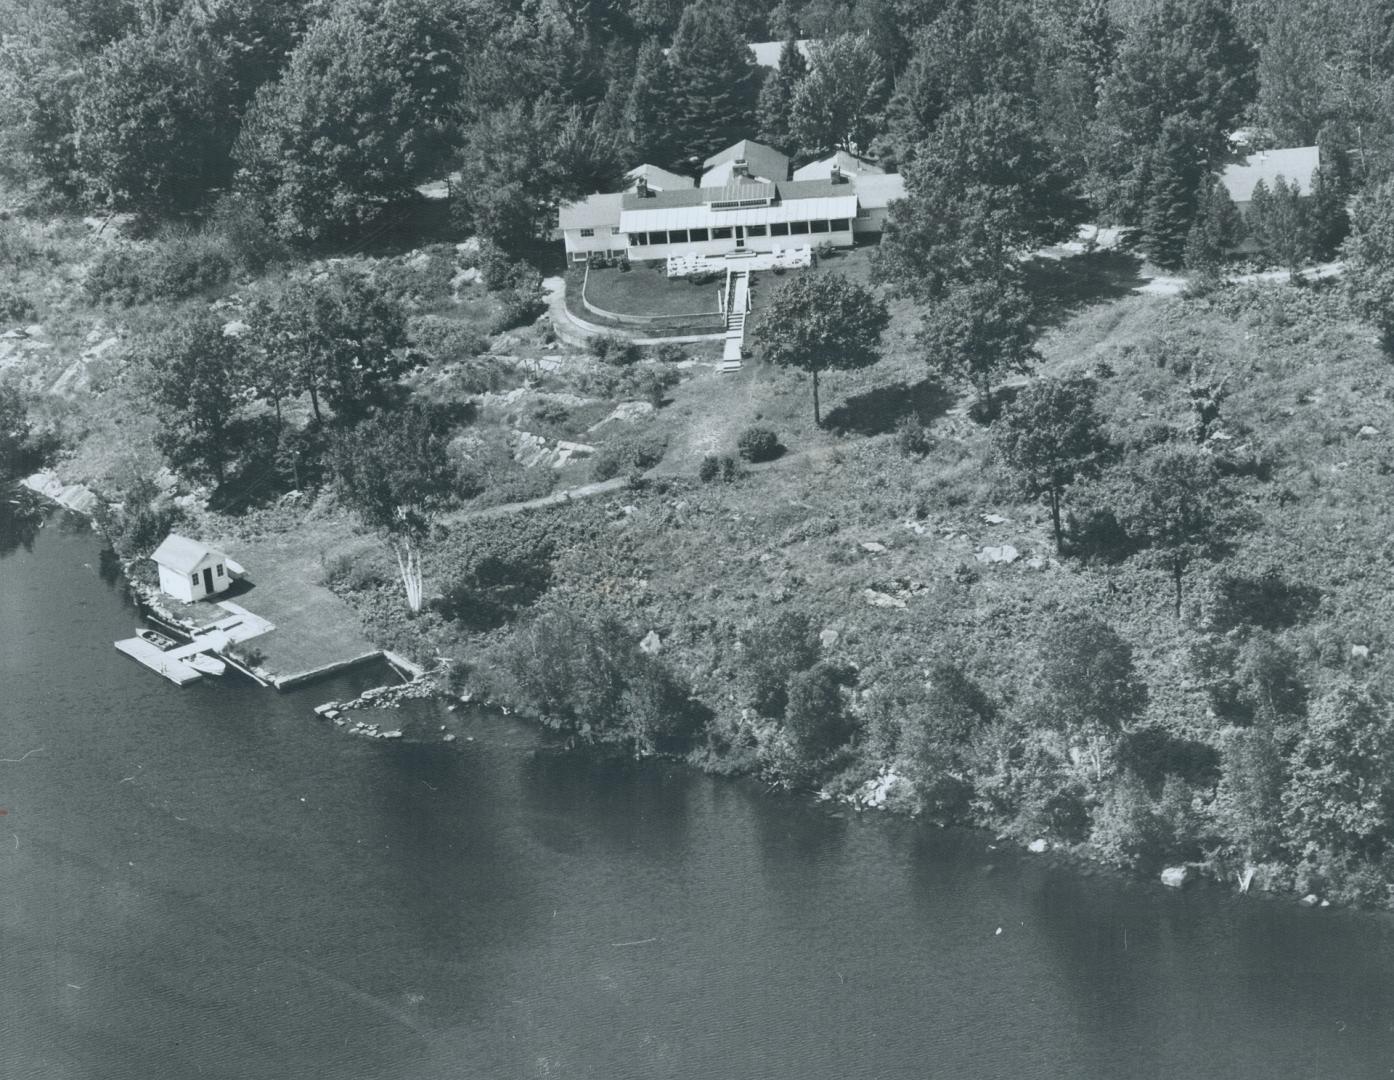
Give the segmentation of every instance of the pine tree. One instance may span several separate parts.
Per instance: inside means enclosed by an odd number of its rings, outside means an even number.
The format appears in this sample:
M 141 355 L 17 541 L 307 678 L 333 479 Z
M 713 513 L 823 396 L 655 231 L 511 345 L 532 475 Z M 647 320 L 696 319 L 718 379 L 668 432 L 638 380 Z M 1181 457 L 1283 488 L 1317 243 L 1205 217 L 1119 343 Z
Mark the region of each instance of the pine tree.
M 668 57 L 674 107 L 673 125 L 681 159 L 699 161 L 748 135 L 753 128 L 759 74 L 732 4 L 724 0 L 700 0 L 685 10 Z
M 670 68 L 659 39 L 650 39 L 641 46 L 635 66 L 634 76 L 623 111 L 622 129 L 624 142 L 631 157 L 638 161 L 664 165 L 672 164 L 676 155 L 672 137 L 673 119 L 673 105 Z
M 1307 216 L 1307 207 L 1296 182 L 1289 182 L 1279 175 L 1275 180 L 1271 191 L 1265 190 L 1261 199 L 1259 188 L 1264 187 L 1262 182 L 1255 188 L 1250 217 L 1250 226 L 1252 234 L 1270 260 L 1294 273 L 1307 258 L 1311 247 Z
M 1186 238 L 1185 265 L 1188 271 L 1206 277 L 1217 275 L 1227 252 L 1235 248 L 1243 238 L 1245 229 L 1243 220 L 1224 185 L 1216 178 L 1201 189 L 1195 220 Z
M 1346 208 L 1346 187 L 1342 182 L 1337 168 L 1324 164 L 1313 172 L 1308 213 L 1309 236 L 1312 256 L 1319 260 L 1332 259 L 1349 231 L 1349 220 Z
M 800 84 L 807 75 L 808 65 L 794 38 L 790 37 L 785 43 L 781 51 L 779 68 L 766 76 L 757 101 L 757 136 L 759 140 L 793 155 L 797 150 L 791 134 L 791 112 L 795 95 Z
M 1184 260 L 1187 237 L 1196 215 L 1199 190 L 1204 172 L 1202 163 L 1196 160 L 1197 144 L 1188 132 L 1188 125 L 1180 118 L 1175 118 L 1165 126 L 1163 135 L 1152 151 L 1146 175 L 1146 197 L 1141 220 L 1143 246 L 1150 258 L 1160 266 L 1170 268 L 1180 267 Z

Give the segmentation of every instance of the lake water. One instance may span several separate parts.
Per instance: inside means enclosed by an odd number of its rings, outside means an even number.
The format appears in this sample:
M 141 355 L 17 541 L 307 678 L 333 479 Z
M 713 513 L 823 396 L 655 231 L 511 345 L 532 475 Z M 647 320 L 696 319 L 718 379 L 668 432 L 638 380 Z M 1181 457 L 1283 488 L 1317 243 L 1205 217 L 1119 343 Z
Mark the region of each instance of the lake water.
M 0 833 L 0 1076 L 8 1080 L 198 1078 L 771 1078 L 1334 1078 L 1388 1076 L 1394 1068 L 1394 919 L 1080 874 L 1037 858 L 988 849 L 990 837 L 877 816 L 860 817 L 669 766 L 607 767 L 543 751 L 531 729 L 501 718 L 471 717 L 454 747 L 383 744 L 354 739 L 312 717 L 312 705 L 353 689 L 345 680 L 285 695 L 227 679 L 175 688 L 111 648 L 136 622 L 94 535 L 53 518 L 27 549 L 0 556 Z

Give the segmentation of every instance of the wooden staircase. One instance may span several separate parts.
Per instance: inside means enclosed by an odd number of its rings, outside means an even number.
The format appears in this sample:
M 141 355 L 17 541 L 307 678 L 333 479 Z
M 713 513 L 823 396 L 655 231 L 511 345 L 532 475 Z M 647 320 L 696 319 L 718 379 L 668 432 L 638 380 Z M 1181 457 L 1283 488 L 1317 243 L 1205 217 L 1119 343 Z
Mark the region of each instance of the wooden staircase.
M 746 318 L 749 307 L 749 269 L 729 269 L 725 293 L 726 333 L 723 348 L 722 362 L 719 369 L 723 372 L 739 370 L 742 365 Z

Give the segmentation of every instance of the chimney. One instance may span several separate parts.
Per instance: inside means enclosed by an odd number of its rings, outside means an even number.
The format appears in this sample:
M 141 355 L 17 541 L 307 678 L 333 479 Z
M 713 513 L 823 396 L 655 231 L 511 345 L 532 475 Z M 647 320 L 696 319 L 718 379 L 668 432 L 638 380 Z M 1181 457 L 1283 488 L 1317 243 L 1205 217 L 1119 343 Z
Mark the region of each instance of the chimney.
M 749 172 L 747 160 L 743 158 L 736 158 L 732 164 L 732 176 L 745 178 L 749 177 Z
M 830 171 L 830 181 L 835 184 L 842 183 L 843 177 L 841 167 L 839 163 L 835 161 L 831 164 Z
M 647 178 L 641 175 L 636 178 L 636 195 L 640 198 L 647 198 L 649 195 Z

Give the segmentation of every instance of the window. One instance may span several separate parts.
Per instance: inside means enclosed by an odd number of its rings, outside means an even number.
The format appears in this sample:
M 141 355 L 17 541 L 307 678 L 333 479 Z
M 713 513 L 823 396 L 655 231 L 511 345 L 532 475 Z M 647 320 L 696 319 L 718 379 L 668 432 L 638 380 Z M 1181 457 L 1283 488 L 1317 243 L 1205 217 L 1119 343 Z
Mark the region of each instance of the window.
M 661 245 L 667 243 L 667 234 L 663 231 L 648 232 L 648 243 L 651 245 Z
M 689 231 L 689 238 L 690 242 L 706 242 L 709 238 L 709 231 L 705 228 L 696 228 Z
M 220 578 L 224 576 L 224 568 L 223 564 L 217 564 L 216 569 L 216 576 Z
M 745 227 L 747 237 L 762 237 L 767 235 L 767 229 L 765 225 L 749 225 Z
M 669 237 L 669 243 L 688 243 L 688 230 L 670 230 L 668 235 Z
M 871 211 L 870 209 L 858 206 L 857 219 L 867 219 L 871 217 Z
M 199 581 L 199 574 L 195 573 L 191 575 L 191 580 L 194 585 L 198 585 Z
M 620 228 L 618 225 L 610 226 L 610 236 L 620 235 Z
M 829 223 L 832 231 L 837 232 L 847 231 L 849 227 L 849 219 L 834 219 Z
M 633 233 L 629 235 L 629 242 L 632 247 L 641 245 L 646 242 L 646 234 L 642 233 Z
M 790 231 L 791 235 L 800 235 L 809 233 L 809 224 L 805 221 L 796 221 L 789 223 Z
M 809 223 L 812 232 L 817 233 L 825 233 L 829 231 L 829 226 L 827 220 L 814 220 Z
M 788 223 L 772 223 L 770 226 L 770 234 L 773 236 L 785 236 L 789 235 L 789 227 Z
M 708 204 L 712 211 L 770 206 L 772 200 L 768 197 L 746 199 L 717 201 Z
M 711 229 L 711 235 L 713 240 L 728 239 L 732 237 L 732 227 L 721 227 Z
M 592 237 L 596 234 L 593 228 L 582 228 L 580 231 L 580 237 Z

